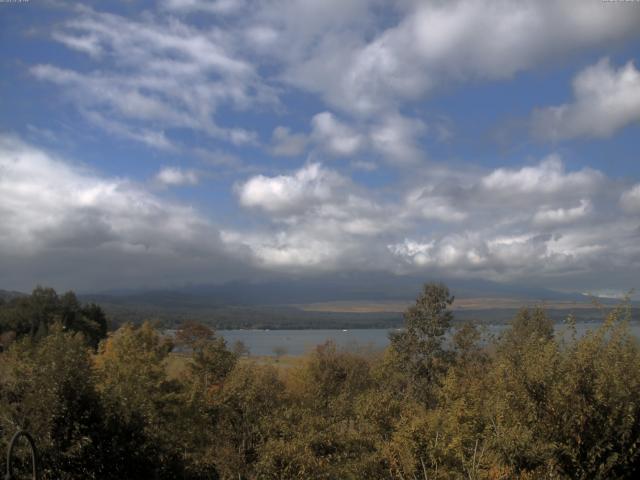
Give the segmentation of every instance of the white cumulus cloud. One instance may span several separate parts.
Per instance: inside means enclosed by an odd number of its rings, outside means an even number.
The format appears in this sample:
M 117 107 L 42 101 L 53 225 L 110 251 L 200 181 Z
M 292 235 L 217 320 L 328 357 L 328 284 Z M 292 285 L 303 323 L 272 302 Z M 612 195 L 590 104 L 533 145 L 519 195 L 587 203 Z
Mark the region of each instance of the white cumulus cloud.
M 564 192 L 578 193 L 592 190 L 602 178 L 602 174 L 587 167 L 575 172 L 566 172 L 559 156 L 551 155 L 537 165 L 524 167 L 518 169 L 506 168 L 499 168 L 482 178 L 481 183 L 484 188 L 491 191 L 515 196 L 519 194 L 538 194 Z
M 533 218 L 534 223 L 541 225 L 549 225 L 567 223 L 573 222 L 586 216 L 590 213 L 592 206 L 591 202 L 587 199 L 582 199 L 579 205 L 569 208 L 543 208 L 537 211 Z
M 363 136 L 355 131 L 345 123 L 341 122 L 331 112 L 322 112 L 314 116 L 312 120 L 312 135 L 317 143 L 325 150 L 335 155 L 349 156 L 355 153 L 364 146 L 364 140 Z
M 199 180 L 197 172 L 193 170 L 187 170 L 175 167 L 164 167 L 155 175 L 154 180 L 158 183 L 167 186 L 193 185 L 197 184 Z
M 607 57 L 580 72 L 573 80 L 574 102 L 539 109 L 534 112 L 532 119 L 532 131 L 537 137 L 550 140 L 560 140 L 578 137 L 591 137 L 604 138 L 609 137 L 622 128 L 630 124 L 640 122 L 640 72 L 631 61 L 616 70 Z
M 305 166 L 291 175 L 282 175 L 271 177 L 260 175 L 251 178 L 237 187 L 238 196 L 242 205 L 246 207 L 263 209 L 268 212 L 281 213 L 288 213 L 303 210 L 318 203 L 330 201 L 336 190 L 345 183 L 345 179 L 335 172 L 324 169 L 319 163 L 313 163 Z
M 560 58 L 579 49 L 597 46 L 636 34 L 640 11 L 633 5 L 605 5 L 601 2 L 587 2 L 579 0 L 560 2 L 481 0 L 455 0 L 450 2 L 417 2 L 399 9 L 398 22 L 365 41 L 367 30 L 358 39 L 329 31 L 333 41 L 327 38 L 295 63 L 289 65 L 286 78 L 294 84 L 320 93 L 335 107 L 352 112 L 366 114 L 392 109 L 405 102 L 421 97 L 446 84 L 470 81 L 504 79 L 553 58 Z

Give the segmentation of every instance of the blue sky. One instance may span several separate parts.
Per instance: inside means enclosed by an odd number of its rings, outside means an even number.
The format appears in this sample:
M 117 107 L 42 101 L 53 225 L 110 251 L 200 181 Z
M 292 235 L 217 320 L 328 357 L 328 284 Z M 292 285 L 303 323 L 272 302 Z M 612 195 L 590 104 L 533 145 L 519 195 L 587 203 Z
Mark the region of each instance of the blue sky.
M 161 0 L 157 2 L 73 2 L 34 1 L 0 4 L 0 287 L 26 289 L 38 283 L 82 290 L 208 283 L 286 275 L 330 275 L 348 271 L 381 271 L 393 275 L 416 274 L 429 278 L 477 278 L 570 290 L 623 291 L 636 286 L 640 265 L 640 70 L 640 3 L 588 1 L 555 2 L 468 0 L 448 2 L 351 0 L 314 2 L 287 0 Z

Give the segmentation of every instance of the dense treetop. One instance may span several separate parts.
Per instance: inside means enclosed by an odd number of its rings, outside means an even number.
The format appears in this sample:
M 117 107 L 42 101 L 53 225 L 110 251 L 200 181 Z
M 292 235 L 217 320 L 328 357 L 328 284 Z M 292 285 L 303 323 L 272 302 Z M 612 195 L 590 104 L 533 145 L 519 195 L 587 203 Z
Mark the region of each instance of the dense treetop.
M 578 338 L 570 320 L 561 336 L 553 335 L 553 326 L 543 309 L 523 309 L 513 318 L 510 328 L 497 338 L 490 338 L 470 323 L 454 329 L 451 325 L 451 295 L 445 285 L 428 284 L 405 315 L 406 329 L 394 336 L 385 352 L 356 353 L 342 350 L 331 343 L 322 345 L 292 364 L 265 365 L 263 359 L 243 358 L 241 347 L 232 352 L 221 337 L 204 325 L 186 322 L 171 340 L 149 324 L 123 326 L 100 342 L 97 351 L 86 311 L 100 311 L 97 306 L 81 307 L 69 293 L 59 298 L 52 290 L 36 289 L 33 296 L 2 306 L 4 334 L 9 324 L 17 336 L 0 355 L 0 450 L 18 426 L 29 430 L 35 437 L 42 455 L 44 479 L 382 479 L 634 479 L 640 472 L 640 345 L 628 331 L 629 313 L 623 306 L 606 312 L 601 327 Z M 180 355 L 171 352 L 175 343 L 185 347 Z
M 0 300 L 0 345 L 8 345 L 14 340 L 27 336 L 33 339 L 37 339 L 46 336 L 53 325 L 58 323 L 66 330 L 82 333 L 89 345 L 95 348 L 100 340 L 106 337 L 107 331 L 107 319 L 101 308 L 94 303 L 82 305 L 71 290 L 59 296 L 54 289 L 39 286 L 33 290 L 31 295 L 17 296 L 7 300 Z

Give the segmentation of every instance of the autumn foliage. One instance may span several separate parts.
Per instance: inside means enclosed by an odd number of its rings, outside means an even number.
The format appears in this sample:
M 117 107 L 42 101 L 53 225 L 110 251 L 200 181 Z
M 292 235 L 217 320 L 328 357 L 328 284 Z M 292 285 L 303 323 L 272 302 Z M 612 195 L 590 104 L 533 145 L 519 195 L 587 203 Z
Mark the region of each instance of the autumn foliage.
M 99 479 L 383 479 L 635 479 L 640 473 L 640 352 L 638 340 L 628 332 L 629 315 L 624 305 L 607 312 L 600 328 L 579 338 L 570 319 L 559 336 L 542 308 L 522 309 L 499 338 L 490 338 L 473 325 L 452 327 L 451 295 L 444 285 L 429 284 L 406 314 L 406 329 L 392 336 L 390 346 L 381 353 L 343 351 L 331 343 L 321 345 L 292 366 L 271 367 L 231 351 L 220 336 L 202 324 L 186 323 L 173 340 L 146 323 L 139 326 L 125 325 L 102 340 L 96 352 L 86 327 L 73 328 L 59 320 L 48 323 L 46 333 L 29 335 L 28 322 L 23 322 L 22 332 L 0 356 L 0 449 L 19 425 L 33 433 L 41 450 L 45 479 Z M 168 375 L 167 366 L 174 344 L 183 345 L 185 364 L 179 375 Z

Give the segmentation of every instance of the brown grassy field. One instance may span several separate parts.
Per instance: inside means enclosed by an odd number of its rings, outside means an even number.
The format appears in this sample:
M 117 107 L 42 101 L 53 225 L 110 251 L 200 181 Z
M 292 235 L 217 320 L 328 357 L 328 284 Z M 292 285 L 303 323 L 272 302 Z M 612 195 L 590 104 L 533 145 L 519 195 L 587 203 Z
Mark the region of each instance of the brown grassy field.
M 550 309 L 564 310 L 587 309 L 593 309 L 594 305 L 589 299 L 582 302 L 570 301 L 551 301 L 511 298 L 472 298 L 456 299 L 452 306 L 453 311 L 476 310 L 518 309 L 524 306 L 540 305 Z M 378 302 L 362 301 L 336 301 L 293 305 L 303 311 L 316 312 L 345 313 L 401 313 L 413 302 L 386 301 Z

